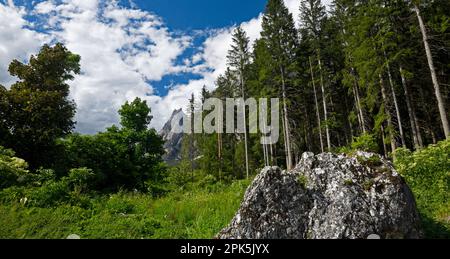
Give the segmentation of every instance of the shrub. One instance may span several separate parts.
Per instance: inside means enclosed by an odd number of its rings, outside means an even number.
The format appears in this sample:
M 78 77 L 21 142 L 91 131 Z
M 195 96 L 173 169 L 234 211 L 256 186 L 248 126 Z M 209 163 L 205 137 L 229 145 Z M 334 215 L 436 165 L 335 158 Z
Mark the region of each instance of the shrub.
M 370 134 L 364 134 L 362 135 L 354 138 L 352 144 L 351 143 L 351 148 L 353 151 L 357 150 L 376 153 L 378 152 L 378 146 L 375 135 Z
M 176 166 L 178 167 L 173 167 L 169 169 L 168 174 L 167 178 L 166 176 L 166 181 L 170 189 L 184 189 L 186 188 L 188 184 L 192 182 L 192 174 L 187 172 L 183 170 L 181 166 Z
M 70 200 L 69 189 L 67 182 L 63 181 L 51 181 L 46 183 L 41 187 L 33 189 L 30 194 L 29 198 L 32 205 L 39 207 L 50 207 L 54 206 L 59 205 Z
M 56 175 L 54 170 L 52 169 L 42 169 L 42 168 L 36 171 L 36 175 L 37 184 L 40 186 L 47 182 L 56 180 Z
M 16 185 L 23 181 L 25 177 L 29 172 L 27 169 L 28 165 L 24 160 L 16 157 L 14 151 L 7 149 L 3 148 L 5 147 L 0 146 L 0 190 L 11 186 Z
M 396 168 L 405 179 L 415 195 L 418 207 L 423 219 L 425 231 L 429 237 L 450 237 L 450 224 L 448 220 L 450 217 L 450 194 L 449 190 L 450 182 L 450 140 L 447 140 L 419 151 L 413 153 L 405 149 L 397 149 L 394 156 Z
M 115 214 L 130 214 L 134 212 L 135 208 L 135 207 L 131 200 L 131 197 L 127 196 L 127 194 L 123 192 L 118 193 L 110 196 L 109 200 L 107 201 L 106 206 L 107 210 Z
M 79 168 L 75 169 L 71 169 L 69 173 L 68 177 L 63 178 L 63 181 L 67 181 L 68 185 L 73 188 L 74 192 L 81 193 L 89 191 L 89 187 L 93 182 L 95 178 L 95 173 L 94 175 L 93 170 L 86 168 Z

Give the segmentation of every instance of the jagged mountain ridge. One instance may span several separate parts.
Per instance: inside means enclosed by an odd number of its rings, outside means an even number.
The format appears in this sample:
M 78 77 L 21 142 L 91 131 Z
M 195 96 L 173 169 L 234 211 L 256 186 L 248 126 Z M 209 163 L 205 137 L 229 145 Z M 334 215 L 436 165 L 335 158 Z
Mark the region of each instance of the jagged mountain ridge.
M 165 142 L 164 147 L 166 153 L 163 157 L 164 161 L 170 165 L 176 165 L 181 159 L 181 150 L 183 138 L 183 133 L 176 133 L 172 132 L 172 122 L 176 116 L 183 112 L 181 108 L 177 110 L 174 110 L 170 118 L 166 123 L 159 133 Z M 182 120 L 180 124 L 182 125 Z

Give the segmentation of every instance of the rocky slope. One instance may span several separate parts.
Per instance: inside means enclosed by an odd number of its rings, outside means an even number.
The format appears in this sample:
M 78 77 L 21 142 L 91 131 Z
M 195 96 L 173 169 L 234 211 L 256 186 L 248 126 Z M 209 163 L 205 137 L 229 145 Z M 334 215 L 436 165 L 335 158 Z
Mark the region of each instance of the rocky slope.
M 374 236 L 382 238 L 418 238 L 422 236 L 419 219 L 412 193 L 404 181 L 394 169 L 390 162 L 374 154 L 360 152 L 351 158 L 344 155 L 322 154 L 316 156 L 311 153 L 305 153 L 299 165 L 292 171 L 286 172 L 274 167 L 265 168 L 256 178 L 247 191 L 240 208 L 230 225 L 219 233 L 218 238 L 225 239 L 363 239 Z
M 179 114 L 183 112 L 181 108 L 180 110 L 175 110 L 172 114 L 170 118 L 159 133 L 165 142 L 164 148 L 166 153 L 163 157 L 164 161 L 171 165 L 176 165 L 181 159 L 181 146 L 183 137 L 183 133 L 173 133 L 171 125 L 174 118 Z

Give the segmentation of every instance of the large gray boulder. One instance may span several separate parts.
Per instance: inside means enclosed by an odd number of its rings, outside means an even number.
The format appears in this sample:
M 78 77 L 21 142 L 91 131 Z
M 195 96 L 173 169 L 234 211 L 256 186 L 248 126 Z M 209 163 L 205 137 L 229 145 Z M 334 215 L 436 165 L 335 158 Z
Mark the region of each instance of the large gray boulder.
M 359 152 L 353 156 L 326 154 L 315 155 L 311 153 L 304 153 L 301 161 L 295 169 L 289 172 L 282 171 L 276 167 L 267 167 L 258 175 L 247 191 L 239 210 L 229 226 L 221 231 L 217 237 L 223 239 L 364 239 L 375 236 L 382 238 L 402 238 L 413 239 L 421 237 L 420 222 L 413 195 L 403 179 L 395 170 L 390 162 L 375 154 Z

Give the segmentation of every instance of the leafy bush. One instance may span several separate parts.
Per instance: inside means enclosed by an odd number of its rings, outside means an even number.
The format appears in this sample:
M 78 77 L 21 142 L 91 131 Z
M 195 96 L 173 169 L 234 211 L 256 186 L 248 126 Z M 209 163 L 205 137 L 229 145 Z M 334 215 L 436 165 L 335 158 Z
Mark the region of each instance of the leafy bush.
M 70 197 L 68 183 L 64 181 L 51 181 L 46 183 L 41 187 L 35 188 L 29 193 L 29 197 L 27 197 L 32 205 L 39 207 L 50 207 L 59 205 L 70 200 Z
M 335 152 L 338 153 L 352 154 L 356 151 L 363 151 L 367 152 L 378 153 L 379 149 L 375 135 L 369 134 L 364 134 L 358 137 L 354 137 L 351 144 L 348 146 L 339 147 L 334 149 Z
M 5 147 L 0 146 L 0 190 L 11 186 L 16 185 L 24 181 L 26 176 L 30 172 L 27 170 L 28 164 L 24 160 L 16 157 L 14 151 L 7 149 L 3 148 Z
M 397 149 L 394 156 L 396 167 L 400 174 L 404 177 L 411 188 L 416 198 L 418 207 L 423 219 L 425 231 L 429 237 L 445 237 L 450 238 L 450 224 L 449 220 L 450 216 L 450 194 L 449 190 L 450 182 L 450 140 L 447 140 L 419 151 L 413 153 L 405 149 Z
M 124 192 L 120 192 L 118 193 L 110 196 L 109 200 L 107 201 L 106 206 L 107 210 L 115 214 L 130 214 L 134 212 L 135 211 L 135 207 L 133 203 L 132 202 L 132 198 L 125 193 Z
M 354 138 L 352 144 L 351 143 L 351 148 L 353 151 L 357 150 L 376 153 L 378 152 L 378 146 L 375 135 L 370 134 L 364 134 L 362 135 Z
M 34 178 L 34 182 L 33 183 L 38 186 L 41 186 L 47 182 L 56 180 L 56 175 L 54 170 L 52 169 L 42 169 L 42 168 L 37 170 Z
M 167 184 L 172 190 L 176 190 L 181 189 L 181 190 L 186 189 L 189 183 L 192 183 L 192 174 L 184 170 L 184 166 L 180 165 L 175 167 L 171 167 L 168 171 L 166 179 Z
M 79 168 L 75 169 L 71 169 L 69 173 L 69 177 L 63 178 L 63 181 L 65 181 L 72 187 L 75 192 L 79 193 L 86 192 L 89 190 L 89 186 L 92 185 L 94 178 L 95 180 L 95 175 L 91 169 L 85 168 Z

